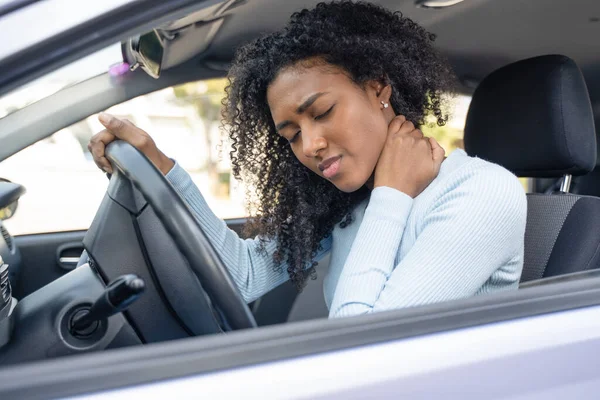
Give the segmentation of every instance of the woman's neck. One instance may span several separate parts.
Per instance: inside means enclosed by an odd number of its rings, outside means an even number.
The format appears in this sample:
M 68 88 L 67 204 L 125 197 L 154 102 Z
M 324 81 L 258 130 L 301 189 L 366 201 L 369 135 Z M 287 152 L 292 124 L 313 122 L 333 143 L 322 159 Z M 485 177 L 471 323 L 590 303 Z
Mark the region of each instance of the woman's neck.
M 365 184 L 366 187 L 371 191 L 373 190 L 374 186 L 374 184 L 375 174 L 373 173 L 370 178 L 369 178 Z
M 371 191 L 373 190 L 374 186 L 375 173 L 373 173 L 370 178 L 369 178 L 365 184 L 365 188 L 366 187 Z M 444 157 L 444 162 L 447 158 L 448 157 Z

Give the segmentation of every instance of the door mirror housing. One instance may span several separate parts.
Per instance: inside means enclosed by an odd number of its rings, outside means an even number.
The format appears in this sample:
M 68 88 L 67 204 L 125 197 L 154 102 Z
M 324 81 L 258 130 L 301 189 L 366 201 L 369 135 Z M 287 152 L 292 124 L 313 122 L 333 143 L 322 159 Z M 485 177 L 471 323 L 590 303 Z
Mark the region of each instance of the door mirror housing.
M 12 217 L 15 213 L 18 207 L 18 200 L 25 192 L 25 188 L 21 185 L 13 183 L 6 179 L 0 177 L 0 220 L 6 220 Z

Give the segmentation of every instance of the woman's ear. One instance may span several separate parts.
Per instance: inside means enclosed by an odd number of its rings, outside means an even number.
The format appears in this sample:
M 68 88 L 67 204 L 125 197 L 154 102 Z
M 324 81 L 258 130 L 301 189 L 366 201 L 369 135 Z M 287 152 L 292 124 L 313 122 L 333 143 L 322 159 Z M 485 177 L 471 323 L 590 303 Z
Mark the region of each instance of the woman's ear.
M 392 93 L 392 86 L 384 76 L 383 78 L 376 80 L 372 80 L 368 82 L 368 92 L 370 92 L 369 96 L 375 104 L 374 106 L 382 110 L 384 115 L 389 122 L 395 115 L 395 113 L 390 102 L 391 97 Z
M 379 104 L 380 101 L 389 102 L 391 95 L 391 85 L 382 78 L 382 79 L 368 81 L 367 86 L 367 91 L 372 93 L 371 94 Z
M 391 96 L 392 92 L 392 88 L 390 84 L 384 84 L 386 85 L 382 85 L 382 86 L 378 93 L 378 99 L 379 101 L 383 101 L 385 103 L 389 103 Z

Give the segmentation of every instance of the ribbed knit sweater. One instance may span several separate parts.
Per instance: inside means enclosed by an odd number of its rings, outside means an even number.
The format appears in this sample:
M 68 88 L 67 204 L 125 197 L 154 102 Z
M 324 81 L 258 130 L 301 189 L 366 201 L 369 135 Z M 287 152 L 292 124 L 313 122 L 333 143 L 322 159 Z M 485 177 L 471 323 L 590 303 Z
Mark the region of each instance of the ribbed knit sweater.
M 330 317 L 342 317 L 445 301 L 517 288 L 523 265 L 524 237 L 526 218 L 526 196 L 517 178 L 504 168 L 478 158 L 469 157 L 463 150 L 456 150 L 443 162 L 438 177 L 415 199 L 391 187 L 376 187 L 369 197 L 354 208 L 352 224 L 344 228 L 336 225 L 330 238 L 322 240 L 323 250 L 316 256 L 316 262 L 331 251 L 330 269 L 324 280 L 324 294 Z M 166 177 L 189 206 L 231 274 L 245 300 L 249 303 L 289 279 L 285 266 L 277 268 L 271 258 L 277 244 L 273 241 L 267 243 L 266 254 L 258 251 L 258 239 L 242 239 L 212 212 L 188 174 L 177 163 Z

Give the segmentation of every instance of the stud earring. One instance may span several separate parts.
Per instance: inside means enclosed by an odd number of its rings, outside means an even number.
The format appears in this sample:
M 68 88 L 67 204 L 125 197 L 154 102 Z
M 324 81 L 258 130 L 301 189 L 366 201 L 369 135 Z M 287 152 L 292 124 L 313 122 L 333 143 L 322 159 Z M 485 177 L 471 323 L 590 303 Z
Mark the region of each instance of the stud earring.
M 384 102 L 385 101 L 381 101 L 381 103 L 383 107 L 384 108 L 388 108 L 389 104 Z

